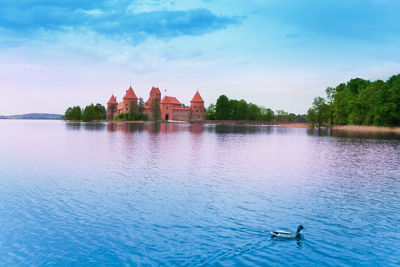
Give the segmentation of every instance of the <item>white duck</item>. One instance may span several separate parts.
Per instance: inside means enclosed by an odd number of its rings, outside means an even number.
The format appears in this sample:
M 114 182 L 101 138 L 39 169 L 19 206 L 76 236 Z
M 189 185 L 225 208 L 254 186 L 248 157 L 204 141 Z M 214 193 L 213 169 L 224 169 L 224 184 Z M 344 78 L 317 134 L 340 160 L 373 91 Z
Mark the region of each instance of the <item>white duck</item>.
M 306 229 L 301 225 L 299 225 L 296 232 L 292 232 L 280 230 L 276 230 L 272 232 L 271 233 L 272 237 L 274 238 L 278 238 L 293 239 L 301 237 L 300 232 L 302 229 Z

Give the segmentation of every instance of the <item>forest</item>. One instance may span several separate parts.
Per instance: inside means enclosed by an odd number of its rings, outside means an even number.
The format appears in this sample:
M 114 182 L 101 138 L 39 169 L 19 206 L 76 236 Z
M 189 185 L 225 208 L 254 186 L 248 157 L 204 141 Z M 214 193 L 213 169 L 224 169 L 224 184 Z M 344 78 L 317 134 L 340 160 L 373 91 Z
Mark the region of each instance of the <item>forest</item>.
M 284 110 L 278 110 L 274 112 L 272 109 L 261 106 L 251 103 L 249 103 L 242 99 L 241 100 L 229 99 L 226 95 L 222 95 L 217 99 L 216 104 L 210 104 L 205 113 L 205 118 L 208 120 L 243 120 L 252 121 L 275 122 L 306 122 L 306 115 L 297 114 L 285 112 Z
M 67 120 L 78 121 L 82 120 L 83 121 L 87 121 L 104 120 L 106 117 L 106 109 L 103 105 L 98 103 L 97 105 L 92 104 L 88 105 L 83 109 L 82 110 L 79 106 L 69 107 L 65 112 L 64 118 Z
M 325 90 L 326 94 L 326 98 L 320 97 L 315 97 L 312 106 L 308 111 L 307 114 L 308 121 L 317 124 L 318 126 L 325 125 L 347 125 L 345 124 L 360 125 L 389 126 L 400 126 L 400 74 L 393 76 L 386 81 L 378 80 L 373 82 L 359 78 L 352 79 L 346 83 L 342 83 L 335 87 L 329 87 Z

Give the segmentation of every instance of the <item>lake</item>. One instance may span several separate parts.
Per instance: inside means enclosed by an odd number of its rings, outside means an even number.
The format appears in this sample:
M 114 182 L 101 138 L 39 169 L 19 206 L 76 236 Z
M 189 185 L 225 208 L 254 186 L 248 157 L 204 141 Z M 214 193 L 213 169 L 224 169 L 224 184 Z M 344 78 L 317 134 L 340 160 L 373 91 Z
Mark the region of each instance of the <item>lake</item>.
M 345 134 L 336 132 L 264 126 L 236 126 L 185 124 L 66 123 L 62 121 L 0 120 L 0 266 L 34 265 L 72 265 L 76 266 L 144 265 L 196 266 L 209 265 L 245 265 L 346 266 L 351 265 L 394 266 L 400 264 L 400 137 L 392 135 Z M 298 224 L 304 224 L 303 238 L 296 240 L 276 240 L 271 238 L 270 231 L 277 229 L 295 230 Z

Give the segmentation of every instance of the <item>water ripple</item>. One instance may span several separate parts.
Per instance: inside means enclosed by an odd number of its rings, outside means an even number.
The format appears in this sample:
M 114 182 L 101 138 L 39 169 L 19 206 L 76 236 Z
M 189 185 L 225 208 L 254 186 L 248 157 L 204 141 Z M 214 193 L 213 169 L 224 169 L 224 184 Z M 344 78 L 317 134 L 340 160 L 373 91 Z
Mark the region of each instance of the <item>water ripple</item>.
M 67 124 L 60 122 L 0 121 L 0 228 L 0 266 L 34 265 L 96 265 L 143 265 L 196 266 L 222 265 L 347 266 L 352 265 L 399 266 L 400 244 L 399 224 L 400 190 L 400 140 L 392 137 L 328 136 L 303 129 L 282 129 L 260 126 L 229 126 L 160 124 Z M 275 240 L 270 238 L 269 231 L 284 228 L 294 231 L 299 222 L 306 226 L 301 240 Z

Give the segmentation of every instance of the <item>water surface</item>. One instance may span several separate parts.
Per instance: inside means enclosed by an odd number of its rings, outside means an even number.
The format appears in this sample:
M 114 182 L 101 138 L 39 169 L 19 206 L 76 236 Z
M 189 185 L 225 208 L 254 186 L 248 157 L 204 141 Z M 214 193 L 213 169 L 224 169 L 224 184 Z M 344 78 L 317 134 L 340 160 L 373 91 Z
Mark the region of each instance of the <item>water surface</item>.
M 0 121 L 0 265 L 104 265 L 142 264 L 159 265 L 253 265 L 342 266 L 349 265 L 394 266 L 400 264 L 400 138 L 392 135 L 358 135 L 303 129 L 291 129 L 262 126 L 223 126 L 190 124 L 158 124 L 68 123 L 57 121 Z M 294 231 L 300 222 L 306 227 L 301 240 L 281 241 L 270 239 L 269 231 L 282 228 Z

